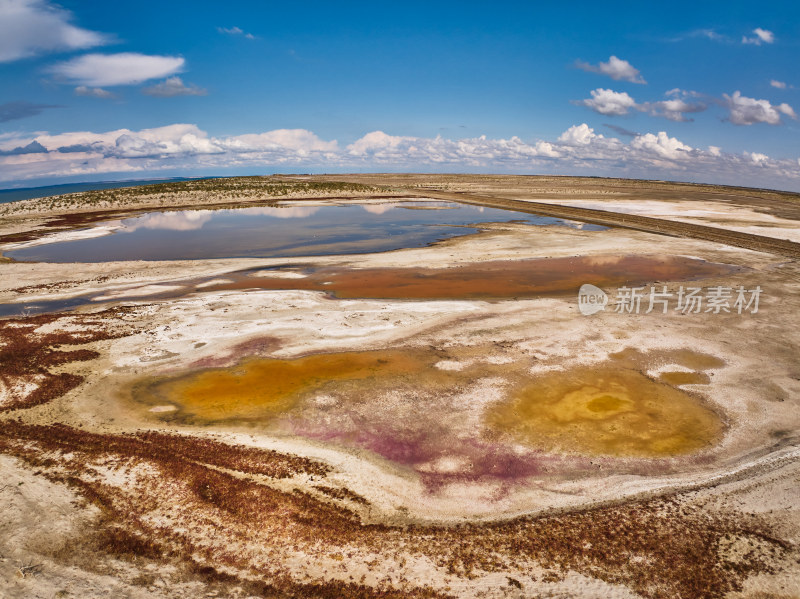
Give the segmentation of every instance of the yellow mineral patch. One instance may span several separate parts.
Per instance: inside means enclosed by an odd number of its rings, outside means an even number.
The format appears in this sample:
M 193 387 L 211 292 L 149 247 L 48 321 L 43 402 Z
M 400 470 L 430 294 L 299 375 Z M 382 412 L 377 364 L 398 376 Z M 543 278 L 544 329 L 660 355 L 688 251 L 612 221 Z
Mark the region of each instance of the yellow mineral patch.
M 507 401 L 495 405 L 487 412 L 487 424 L 491 429 L 510 436 L 520 443 L 547 451 L 562 451 L 586 454 L 643 457 L 662 457 L 692 453 L 708 447 L 720 438 L 723 431 L 723 423 L 717 414 L 698 399 L 671 386 L 653 381 L 636 370 L 606 366 L 583 368 L 565 372 L 548 373 L 518 388 Z

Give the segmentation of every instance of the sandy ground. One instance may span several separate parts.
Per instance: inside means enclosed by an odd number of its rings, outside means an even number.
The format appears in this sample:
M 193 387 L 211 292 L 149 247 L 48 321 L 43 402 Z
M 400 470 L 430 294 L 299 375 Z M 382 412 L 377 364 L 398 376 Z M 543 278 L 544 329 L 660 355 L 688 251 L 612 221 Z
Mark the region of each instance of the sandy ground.
M 85 378 L 81 385 L 52 401 L 0 415 L 42 425 L 57 423 L 103 436 L 156 428 L 306 458 L 330 467 L 323 483 L 363 497 L 364 503 L 347 503 L 362 523 L 405 527 L 497 522 L 556 513 L 572 513 L 663 497 L 677 497 L 684 509 L 705 515 L 757 520 L 782 547 L 765 568 L 735 584 L 684 596 L 789 597 L 800 595 L 797 544 L 800 540 L 798 445 L 800 378 L 797 361 L 800 333 L 792 324 L 800 307 L 800 264 L 784 257 L 714 243 L 622 229 L 595 231 L 496 223 L 479 234 L 456 238 L 425 248 L 363 255 L 270 260 L 253 259 L 85 264 L 1 264 L 0 304 L 92 296 L 106 307 L 129 306 L 130 334 L 94 343 L 98 358 L 62 367 Z M 321 396 L 293 415 L 293 426 L 255 426 L 232 422 L 213 425 L 171 421 L 128 402 L 126 390 L 132 381 L 184 372 L 201 364 L 233 364 L 266 338 L 272 344 L 259 355 L 287 359 L 324 352 L 433 348 L 442 355 L 438 370 L 489 369 L 456 393 L 431 400 L 427 409 L 457 433 L 445 458 L 408 465 L 369 448 L 303 434 L 337 400 Z M 495 368 L 517 364 L 529 375 L 608 365 L 619 352 L 634 351 L 646 358 L 636 366 L 649 376 L 687 367 L 648 357 L 683 348 L 720 358 L 724 364 L 710 369 L 710 384 L 682 386 L 722 416 L 726 431 L 719 441 L 701 453 L 660 460 L 579 456 L 566 452 L 546 470 L 514 476 L 450 477 L 473 456 L 455 441 L 482 429 L 481 413 L 503 399 L 509 384 Z M 599 260 L 619 255 L 684 256 L 744 267 L 739 273 L 695 283 L 764 289 L 758 314 L 621 314 L 609 309 L 590 316 L 580 315 L 576 297 L 483 301 L 333 300 L 320 292 L 249 290 L 180 292 L 186 280 L 224 280 L 240 270 L 296 263 L 355 268 L 446 268 L 492 260 L 594 256 Z M 70 560 L 60 550 L 102 526 L 100 510 L 82 503 L 80 491 L 45 478 L 24 461 L 0 454 L 4 508 L 0 532 L 0 577 L 11 596 L 197 596 L 211 592 L 246 597 L 253 590 L 234 581 L 213 582 L 187 574 L 172 562 L 141 558 L 131 561 L 85 546 Z M 541 561 L 478 570 L 466 578 L 436 564 L 435 553 L 379 553 L 343 561 L 333 553 L 305 548 L 304 558 L 279 553 L 293 580 L 365 580 L 366 589 L 428 587 L 456 597 L 598 597 L 671 596 L 669 591 L 571 566 L 552 576 Z M 484 192 L 501 188 L 505 197 L 642 213 L 800 241 L 791 208 L 770 210 L 763 202 L 774 199 L 767 193 L 750 207 L 737 189 L 726 199 L 687 200 L 690 190 L 663 185 L 639 186 L 636 192 L 660 197 L 634 201 L 624 183 L 591 181 L 592 187 L 528 180 L 404 178 L 382 180 L 394 191 L 433 186 Z M 420 419 L 388 395 L 370 406 L 370 418 L 382 424 Z M 308 492 L 324 501 L 311 477 L 296 476 L 263 484 L 278 492 Z M 734 535 L 717 548 L 731 564 L 755 551 L 751 537 Z M 96 467 L 91 482 L 124 491 L 131 483 L 115 470 Z M 251 564 L 258 564 L 263 546 L 253 546 Z M 409 585 L 383 573 L 403 571 Z M 376 177 L 353 176 L 358 182 L 376 183 Z M 521 456 L 528 448 L 505 444 Z M 145 297 L 166 290 L 172 298 Z M 665 281 L 672 289 L 686 283 Z M 134 294 L 141 299 L 114 301 Z M 305 587 L 302 596 L 318 596 Z M 58 236 L 87 234 L 61 231 Z

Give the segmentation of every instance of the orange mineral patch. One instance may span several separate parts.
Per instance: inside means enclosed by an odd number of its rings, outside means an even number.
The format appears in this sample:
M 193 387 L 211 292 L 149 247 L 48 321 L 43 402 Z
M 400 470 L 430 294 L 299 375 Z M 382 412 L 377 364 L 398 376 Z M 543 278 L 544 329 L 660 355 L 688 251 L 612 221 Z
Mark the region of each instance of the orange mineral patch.
M 602 288 L 644 284 L 657 281 L 688 280 L 719 276 L 733 272 L 736 267 L 679 256 L 606 255 L 540 259 L 492 261 L 472 263 L 450 268 L 367 268 L 361 269 L 334 267 L 314 269 L 301 278 L 270 277 L 267 270 L 260 277 L 240 276 L 232 283 L 204 287 L 203 291 L 262 288 L 271 290 L 290 289 L 325 291 L 339 298 L 404 299 L 496 299 L 576 293 L 582 284 L 589 281 Z
M 158 413 L 181 420 L 205 422 L 224 421 L 267 421 L 293 408 L 303 396 L 331 385 L 344 386 L 355 383 L 362 388 L 377 381 L 418 373 L 430 367 L 430 359 L 413 352 L 391 350 L 319 354 L 293 359 L 249 359 L 232 368 L 205 369 L 179 376 L 141 383 L 134 387 L 133 396 L 138 403 L 143 403 L 153 412 L 152 406 L 173 405 L 178 409 L 171 412 L 162 409 Z

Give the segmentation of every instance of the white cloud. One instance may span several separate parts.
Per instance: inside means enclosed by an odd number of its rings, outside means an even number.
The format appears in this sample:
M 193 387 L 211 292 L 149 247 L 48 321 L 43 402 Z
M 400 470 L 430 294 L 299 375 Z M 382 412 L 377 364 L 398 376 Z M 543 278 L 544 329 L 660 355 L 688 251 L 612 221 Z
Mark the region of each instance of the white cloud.
M 782 104 L 777 105 L 776 109 L 780 112 L 788 116 L 794 120 L 797 120 L 797 115 L 794 110 L 789 104 L 785 103 L 780 103 Z
M 407 137 L 391 136 L 381 131 L 374 131 L 365 135 L 361 138 L 347 147 L 350 154 L 358 156 L 362 156 L 376 152 L 399 147 L 405 140 L 413 140 L 413 137 Z
M 186 62 L 182 57 L 168 56 L 145 55 L 137 53 L 119 53 L 106 55 L 102 54 L 87 54 L 52 66 L 49 71 L 71 82 L 90 87 L 97 87 L 138 84 L 147 80 L 166 77 L 180 71 Z
M 785 89 L 792 89 L 795 87 L 791 85 L 790 85 L 785 82 L 772 79 L 774 80 L 770 80 L 770 85 L 775 88 L 784 90 Z
M 301 155 L 309 155 L 316 152 L 334 152 L 338 150 L 338 144 L 336 140 L 330 141 L 324 141 L 310 131 L 302 129 L 281 129 L 259 134 L 247 134 L 230 137 L 220 141 L 223 147 L 231 151 L 247 153 L 252 152 L 283 150 L 291 150 L 297 152 Z
M 594 129 L 584 123 L 580 125 L 573 125 L 563 133 L 561 135 L 558 139 L 559 142 L 572 146 L 583 146 L 588 145 L 595 139 L 602 136 L 594 133 Z
M 679 98 L 670 99 L 646 104 L 647 108 L 653 116 L 662 116 L 670 120 L 678 122 L 686 122 L 692 120 L 686 117 L 684 113 L 690 113 L 699 112 L 705 110 L 706 106 L 702 104 L 693 104 Z
M 582 61 L 576 61 L 576 66 L 581 69 L 590 72 L 606 75 L 615 80 L 622 80 L 645 85 L 646 81 L 640 76 L 640 71 L 632 66 L 627 60 L 622 60 L 612 54 L 607 62 L 599 62 L 596 66 Z
M 548 142 L 544 141 L 538 141 L 535 146 L 536 155 L 551 158 L 557 158 L 561 156 L 556 146 Z M 520 138 L 513 138 L 518 140 Z
M 485 136 L 456 140 L 445 139 L 440 136 L 433 138 L 422 138 L 406 136 L 392 136 L 380 131 L 370 132 L 345 148 L 349 156 L 382 164 L 399 163 L 410 164 L 421 161 L 436 164 L 462 164 L 476 166 L 491 160 L 501 163 L 523 162 L 541 158 L 555 158 L 561 155 L 555 144 L 542 140 L 532 144 L 527 144 L 515 136 L 508 139 L 489 140 Z
M 686 122 L 694 120 L 686 117 L 686 113 L 696 113 L 701 112 L 707 109 L 707 105 L 701 102 L 692 102 L 688 100 L 698 95 L 694 92 L 689 92 L 676 88 L 668 91 L 665 95 L 670 98 L 662 101 L 644 103 L 636 107 L 640 110 L 647 112 L 653 116 L 660 116 L 676 122 Z
M 230 28 L 218 27 L 217 26 L 217 30 L 221 33 L 232 35 L 241 35 L 248 39 L 252 40 L 257 38 L 253 34 L 245 32 L 239 26 L 235 26 Z
M 712 29 L 700 29 L 696 30 L 689 35 L 692 37 L 704 37 L 710 40 L 715 41 L 725 41 L 727 38 L 719 33 Z
M 631 141 L 630 146 L 635 149 L 653 153 L 663 158 L 671 160 L 681 160 L 687 158 L 692 150 L 690 146 L 684 144 L 674 137 L 670 137 L 663 131 L 655 135 L 649 133 L 638 136 Z
M 91 88 L 84 86 L 79 86 L 74 89 L 76 95 L 83 96 L 93 97 L 105 99 L 109 99 L 116 98 L 116 94 L 104 89 L 100 88 Z
M 69 23 L 73 16 L 70 12 L 50 3 L 45 0 L 1 0 L 0 5 L 0 62 L 8 62 L 44 53 L 84 49 L 105 44 L 110 41 L 109 36 L 77 27 Z
M 794 119 L 798 118 L 791 106 L 785 103 L 774 106 L 768 100 L 751 98 L 741 95 L 740 91 L 736 91 L 730 96 L 724 94 L 725 101 L 730 111 L 729 119 L 733 123 L 739 125 L 751 125 L 755 123 L 765 123 L 773 125 L 778 125 L 782 123 L 781 114 Z
M 639 134 L 628 142 L 598 134 L 584 122 L 570 127 L 554 140 L 524 141 L 518 137 L 491 139 L 485 136 L 456 139 L 397 136 L 376 130 L 342 147 L 334 140 L 324 140 L 306 129 L 280 130 L 225 137 L 212 137 L 194 124 L 177 124 L 138 131 L 126 129 L 97 133 L 84 131 L 55 134 L 0 135 L 0 181 L 17 181 L 105 173 L 156 173 L 168 169 L 172 172 L 218 172 L 227 168 L 249 169 L 256 172 L 287 167 L 327 170 L 417 170 L 449 172 L 491 172 L 585 174 L 702 181 L 800 190 L 800 165 L 796 159 L 775 159 L 760 153 L 729 154 L 714 146 L 701 151 L 664 132 Z
M 142 93 L 156 97 L 167 97 L 184 96 L 188 95 L 193 96 L 202 96 L 207 95 L 207 91 L 193 84 L 186 85 L 179 76 L 173 76 L 157 84 L 142 89 Z
M 224 148 L 215 140 L 208 138 L 207 134 L 195 125 L 185 124 L 177 124 L 168 126 L 150 129 L 146 129 L 136 132 L 125 132 L 114 140 L 114 147 L 109 145 L 103 148 L 104 152 L 109 155 L 121 158 L 166 158 L 172 156 L 191 156 L 203 154 L 221 154 L 225 152 Z
M 599 88 L 591 92 L 591 98 L 578 101 L 572 103 L 584 106 L 603 115 L 616 116 L 626 115 L 632 109 L 647 113 L 653 116 L 661 117 L 678 122 L 692 121 L 685 113 L 694 113 L 701 112 L 707 109 L 707 104 L 700 102 L 694 102 L 689 100 L 699 95 L 694 92 L 689 92 L 676 88 L 667 92 L 668 99 L 654 102 L 637 103 L 630 95 L 624 92 L 616 92 L 610 89 Z
M 770 158 L 766 154 L 754 152 L 746 152 L 742 153 L 754 164 L 760 166 L 767 166 L 769 162 Z
M 599 88 L 590 92 L 593 98 L 581 100 L 575 103 L 585 106 L 596 112 L 606 115 L 614 115 L 618 116 L 628 114 L 629 109 L 637 107 L 634 99 L 625 92 L 616 92 L 610 89 Z
M 742 41 L 743 44 L 762 45 L 763 43 L 770 44 L 774 43 L 775 39 L 773 32 L 761 28 L 757 28 L 752 31 L 755 35 L 751 37 L 743 36 Z

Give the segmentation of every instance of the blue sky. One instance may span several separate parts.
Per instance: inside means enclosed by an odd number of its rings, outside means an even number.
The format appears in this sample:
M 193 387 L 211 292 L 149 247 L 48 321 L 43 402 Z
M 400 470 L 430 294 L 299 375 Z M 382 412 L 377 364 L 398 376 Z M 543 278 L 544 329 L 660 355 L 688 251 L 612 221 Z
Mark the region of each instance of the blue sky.
M 501 172 L 606 175 L 716 182 L 800 190 L 800 4 L 793 2 L 578 3 L 446 2 L 169 2 L 0 0 L 0 187 L 79 180 L 243 173 L 369 171 Z

